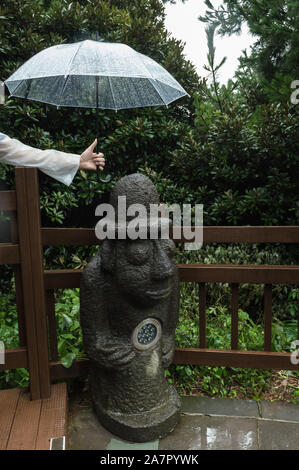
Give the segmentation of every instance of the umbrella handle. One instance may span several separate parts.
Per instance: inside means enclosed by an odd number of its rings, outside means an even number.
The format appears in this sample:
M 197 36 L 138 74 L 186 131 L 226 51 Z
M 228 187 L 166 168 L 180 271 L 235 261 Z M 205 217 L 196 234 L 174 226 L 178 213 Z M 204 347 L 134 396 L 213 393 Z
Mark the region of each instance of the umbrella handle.
M 98 165 L 97 164 L 96 170 L 97 174 L 97 178 L 98 182 L 104 183 L 108 183 L 112 180 L 112 176 L 111 174 L 105 175 L 107 176 L 102 176 L 102 172 L 100 170 Z M 97 139 L 96 152 L 99 153 L 99 137 L 97 137 Z
M 109 183 L 111 181 L 112 177 L 112 176 L 113 175 L 109 174 L 105 177 L 106 176 L 102 177 L 101 174 L 101 172 L 98 166 L 97 167 L 97 176 L 98 182 L 105 183 Z
M 105 183 L 109 183 L 112 179 L 112 175 L 108 174 L 106 177 L 102 177 L 101 174 L 99 167 L 97 166 L 96 170 L 97 174 L 97 178 L 98 182 Z M 96 128 L 98 131 L 99 125 L 98 106 L 98 77 L 96 77 L 96 91 L 97 89 L 96 98 Z M 100 139 L 98 135 L 97 138 L 96 152 L 99 153 L 99 143 Z

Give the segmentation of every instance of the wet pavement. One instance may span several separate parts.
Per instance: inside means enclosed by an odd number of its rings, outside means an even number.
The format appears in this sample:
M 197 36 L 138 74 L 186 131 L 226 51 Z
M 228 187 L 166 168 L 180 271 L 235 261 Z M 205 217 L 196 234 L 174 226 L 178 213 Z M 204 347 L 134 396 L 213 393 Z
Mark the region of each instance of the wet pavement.
M 259 449 L 268 450 L 299 450 L 299 405 L 288 404 L 284 402 L 276 402 L 230 399 L 217 399 L 193 396 L 195 397 L 182 397 L 182 409 L 180 422 L 172 433 L 162 439 L 147 443 L 134 443 L 122 440 L 102 427 L 95 416 L 89 403 L 78 409 L 73 410 L 69 418 L 68 449 L 77 450 L 176 450 L 255 450 Z

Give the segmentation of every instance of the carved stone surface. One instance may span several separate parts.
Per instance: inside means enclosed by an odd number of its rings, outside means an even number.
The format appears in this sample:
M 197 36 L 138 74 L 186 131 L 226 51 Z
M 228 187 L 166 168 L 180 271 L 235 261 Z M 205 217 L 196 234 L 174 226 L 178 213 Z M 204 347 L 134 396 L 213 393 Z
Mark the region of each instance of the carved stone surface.
M 90 388 L 95 411 L 101 423 L 113 433 L 129 441 L 142 442 L 150 441 L 165 436 L 174 428 L 179 418 L 180 400 L 174 388 L 165 379 L 164 368 L 170 365 L 174 351 L 174 334 L 178 315 L 179 297 L 178 273 L 174 260 L 175 246 L 172 240 L 116 240 L 104 240 L 102 248 L 84 269 L 81 285 L 81 323 L 85 350 L 91 362 L 90 377 Z M 159 198 L 155 187 L 148 177 L 138 174 L 123 177 L 115 186 L 111 194 L 110 202 L 116 208 L 119 195 L 127 195 L 127 204 L 140 203 L 149 208 L 149 204 L 159 204 Z

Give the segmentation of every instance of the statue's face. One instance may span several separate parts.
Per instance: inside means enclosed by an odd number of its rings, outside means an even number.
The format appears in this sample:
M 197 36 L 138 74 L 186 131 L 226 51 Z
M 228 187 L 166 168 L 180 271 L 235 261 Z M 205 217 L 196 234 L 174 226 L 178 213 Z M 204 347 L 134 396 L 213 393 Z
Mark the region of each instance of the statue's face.
M 116 259 L 115 275 L 116 275 L 118 284 L 123 294 L 131 299 L 148 305 L 153 304 L 169 297 L 172 289 L 175 266 L 173 260 L 175 252 L 175 245 L 172 240 L 140 240 L 128 241 L 118 241 L 115 255 Z

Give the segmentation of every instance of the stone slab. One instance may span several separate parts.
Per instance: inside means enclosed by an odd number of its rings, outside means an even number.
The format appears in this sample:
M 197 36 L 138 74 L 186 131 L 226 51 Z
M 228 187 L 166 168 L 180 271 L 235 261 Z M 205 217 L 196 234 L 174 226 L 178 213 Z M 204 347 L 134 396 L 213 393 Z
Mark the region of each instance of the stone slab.
M 253 417 L 260 417 L 258 406 L 256 401 L 252 400 L 230 399 L 227 398 L 223 399 L 190 396 L 182 397 L 182 406 L 181 413 L 194 414 L 215 415 L 226 416 Z
M 150 442 L 140 443 L 134 443 L 119 439 L 103 427 L 99 422 L 92 408 L 84 408 L 69 418 L 68 448 L 74 450 L 154 450 L 158 450 L 158 440 Z
M 267 450 L 299 450 L 299 422 L 282 421 L 282 417 L 295 420 L 297 410 L 296 405 L 287 404 L 279 402 L 265 402 L 262 407 L 263 417 L 256 416 L 255 402 L 247 401 L 240 400 L 222 399 L 218 400 L 198 397 L 185 397 L 183 401 L 184 413 L 189 410 L 191 414 L 182 414 L 178 425 L 169 435 L 162 439 L 143 443 L 134 443 L 122 440 L 105 429 L 98 421 L 91 406 L 80 409 L 69 416 L 68 448 L 82 450 L 173 450 L 202 450 L 206 449 L 229 450 L 255 450 L 259 448 Z M 290 409 L 291 417 L 284 408 Z M 230 408 L 232 416 L 223 414 L 228 413 Z M 243 416 L 237 416 L 243 412 Z
M 160 440 L 159 445 L 159 450 L 220 450 L 258 450 L 257 423 L 256 419 L 222 417 L 199 415 L 184 415 L 177 426 L 173 433 Z
M 109 443 L 114 436 L 102 426 L 100 424 L 91 408 L 84 408 L 74 415 L 69 417 L 68 446 L 69 449 L 74 450 L 103 450 L 107 449 Z
M 272 402 L 262 400 L 259 403 L 262 418 L 279 420 L 295 422 L 299 422 L 299 405 L 291 404 L 280 401 L 276 401 Z
M 158 450 L 159 442 L 159 440 L 154 441 L 150 442 L 138 443 L 129 443 L 121 440 L 115 439 L 113 438 L 108 445 L 107 449 L 110 450 Z
M 299 427 L 298 423 L 293 423 L 280 421 L 270 420 L 258 420 L 259 445 L 261 450 L 299 450 Z

